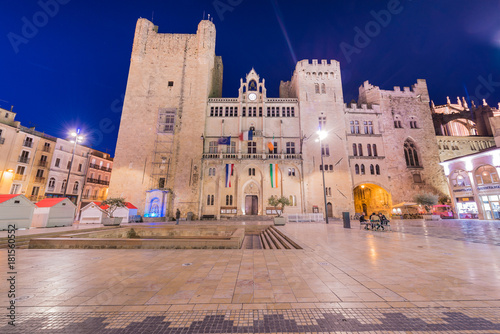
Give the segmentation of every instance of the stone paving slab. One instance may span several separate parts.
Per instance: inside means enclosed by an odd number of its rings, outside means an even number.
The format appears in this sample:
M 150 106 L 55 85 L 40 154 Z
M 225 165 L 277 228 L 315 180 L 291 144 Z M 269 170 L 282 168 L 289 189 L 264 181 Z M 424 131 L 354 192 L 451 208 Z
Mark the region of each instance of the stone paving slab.
M 328 225 L 315 223 L 292 223 L 279 228 L 305 249 L 299 250 L 74 250 L 59 249 L 43 250 L 16 249 L 16 328 L 7 326 L 7 307 L 1 307 L 0 333 L 260 333 L 347 333 L 500 333 L 500 248 L 497 244 L 500 222 L 461 221 L 417 222 L 395 221 L 391 232 L 364 231 L 353 224 L 353 229 L 344 229 L 338 221 Z M 6 261 L 0 261 L 0 279 L 5 282 L 8 277 Z M 6 289 L 1 290 L 0 305 L 8 305 Z M 0 256 L 7 258 L 7 250 L 0 250 Z

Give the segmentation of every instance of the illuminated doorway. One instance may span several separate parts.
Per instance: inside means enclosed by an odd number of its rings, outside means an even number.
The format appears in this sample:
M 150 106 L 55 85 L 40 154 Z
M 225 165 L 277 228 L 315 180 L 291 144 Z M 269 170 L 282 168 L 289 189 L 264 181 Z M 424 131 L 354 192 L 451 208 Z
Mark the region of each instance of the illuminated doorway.
M 353 192 L 354 194 L 354 198 L 355 212 L 360 213 L 364 212 L 366 215 L 370 215 L 374 212 L 383 212 L 386 216 L 391 213 L 392 199 L 390 194 L 383 188 L 377 185 L 373 184 L 363 184 L 354 188 Z

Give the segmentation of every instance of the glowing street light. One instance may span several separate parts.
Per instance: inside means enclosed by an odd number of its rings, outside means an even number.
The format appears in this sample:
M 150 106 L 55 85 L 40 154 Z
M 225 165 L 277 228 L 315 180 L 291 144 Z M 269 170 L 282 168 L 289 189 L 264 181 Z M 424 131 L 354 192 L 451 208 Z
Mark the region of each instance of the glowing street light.
M 70 180 L 71 171 L 73 163 L 76 150 L 76 147 L 79 142 L 83 142 L 84 138 L 80 133 L 80 129 L 75 130 L 77 131 L 71 133 L 71 136 L 74 138 L 69 142 L 74 143 L 72 156 L 71 161 L 69 167 L 67 179 L 64 189 L 63 197 L 66 197 L 68 185 Z

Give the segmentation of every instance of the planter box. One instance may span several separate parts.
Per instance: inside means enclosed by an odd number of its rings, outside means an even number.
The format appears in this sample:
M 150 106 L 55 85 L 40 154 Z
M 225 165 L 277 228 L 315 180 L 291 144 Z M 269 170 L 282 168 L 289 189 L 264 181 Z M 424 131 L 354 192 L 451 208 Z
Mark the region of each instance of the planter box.
M 279 226 L 285 225 L 286 221 L 286 217 L 274 217 L 274 225 Z
M 103 225 L 106 226 L 119 226 L 121 223 L 123 219 L 123 217 L 115 217 L 113 218 L 103 218 L 102 221 Z

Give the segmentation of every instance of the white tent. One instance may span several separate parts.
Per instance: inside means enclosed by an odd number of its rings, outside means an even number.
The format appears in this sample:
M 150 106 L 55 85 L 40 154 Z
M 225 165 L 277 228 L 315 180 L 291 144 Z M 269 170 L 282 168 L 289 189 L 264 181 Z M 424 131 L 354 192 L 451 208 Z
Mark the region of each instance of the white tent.
M 13 194 L 11 195 L 0 195 L 0 230 L 7 230 L 12 228 L 8 225 L 13 225 L 15 229 L 26 228 L 24 229 L 29 229 L 32 223 L 33 214 L 36 207 L 30 200 L 23 195 L 17 194 Z
M 70 226 L 73 224 L 75 215 L 76 207 L 68 198 L 48 198 L 36 203 L 37 208 L 35 210 L 33 217 L 33 227 L 45 227 L 66 226 Z
M 109 206 L 102 206 L 100 202 L 92 202 L 81 209 L 80 224 L 101 224 L 103 218 L 107 217 L 105 211 Z M 120 207 L 116 209 L 113 213 L 113 217 L 123 217 L 123 222 L 129 222 L 132 216 L 137 215 L 137 207 L 128 202 L 127 202 L 125 207 Z

